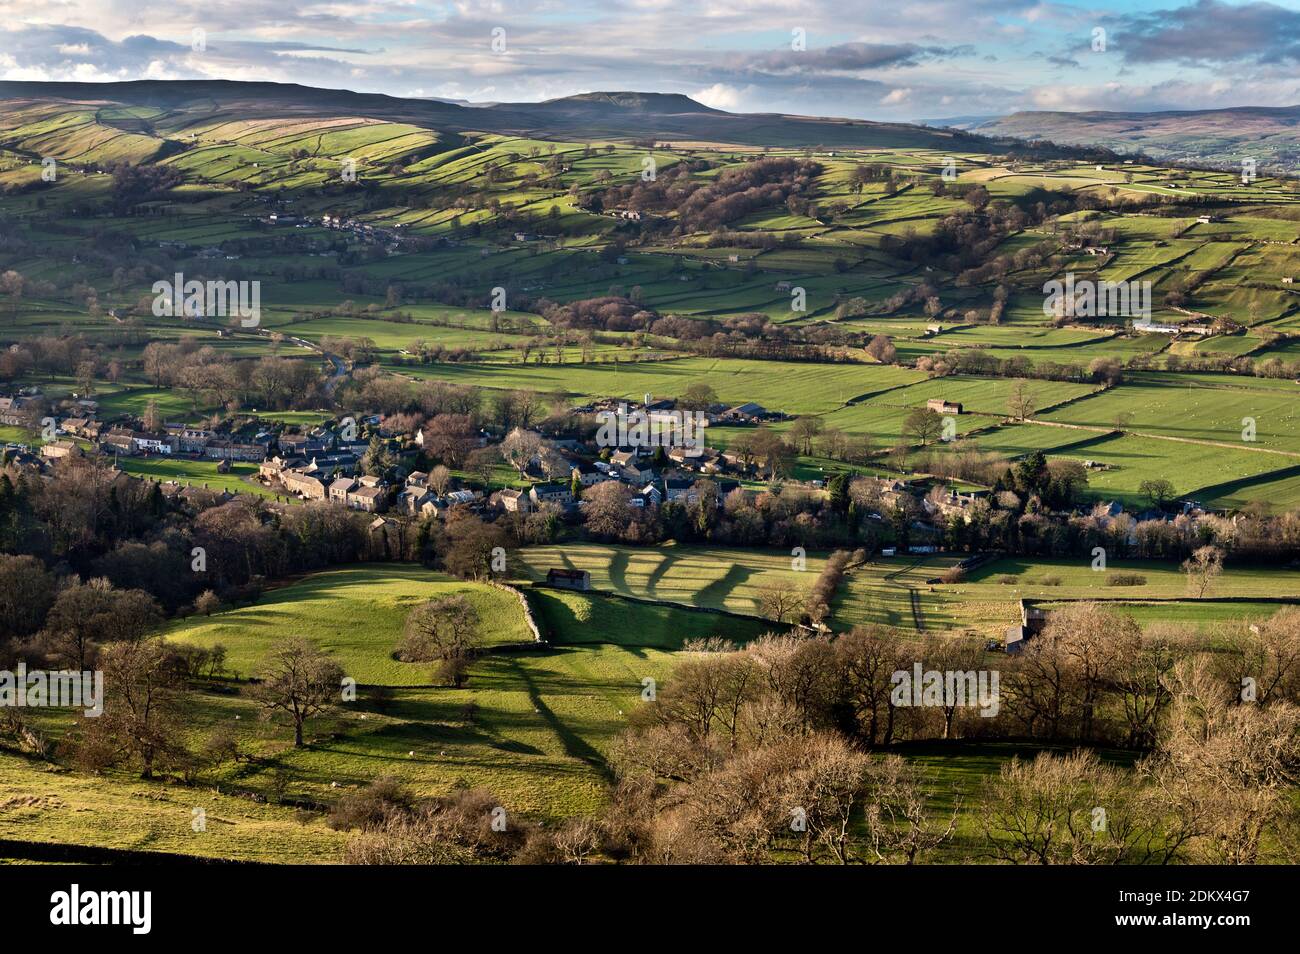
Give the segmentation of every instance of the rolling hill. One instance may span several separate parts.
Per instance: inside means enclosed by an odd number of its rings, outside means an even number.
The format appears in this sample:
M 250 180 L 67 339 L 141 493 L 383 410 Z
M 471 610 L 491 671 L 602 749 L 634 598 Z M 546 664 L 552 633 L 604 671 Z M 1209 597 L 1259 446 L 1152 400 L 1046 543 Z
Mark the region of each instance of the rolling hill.
M 581 132 L 584 136 L 632 139 L 672 139 L 756 146 L 835 146 L 945 149 L 964 152 L 993 152 L 993 142 L 982 136 L 955 130 L 932 129 L 904 124 L 780 114 L 742 114 L 713 109 L 682 95 L 629 92 L 595 92 L 535 103 L 500 103 L 472 106 L 430 99 L 411 99 L 275 83 L 223 81 L 137 81 L 118 83 L 58 83 L 0 82 L 0 100 L 9 108 L 55 102 L 80 103 L 96 109 L 112 104 L 205 116 L 228 114 L 243 119 L 354 115 L 454 132 L 472 131 L 523 136 L 563 135 Z
M 1300 168 L 1300 105 L 1280 108 L 1250 107 L 1206 110 L 1155 112 L 1074 112 L 1024 111 L 970 127 L 983 134 L 1029 140 L 1043 139 L 1062 145 L 1095 145 L 1126 153 L 1140 153 L 1162 162 L 1207 165 L 1223 168 L 1239 168 L 1242 158 L 1254 157 L 1259 167 L 1293 172 Z

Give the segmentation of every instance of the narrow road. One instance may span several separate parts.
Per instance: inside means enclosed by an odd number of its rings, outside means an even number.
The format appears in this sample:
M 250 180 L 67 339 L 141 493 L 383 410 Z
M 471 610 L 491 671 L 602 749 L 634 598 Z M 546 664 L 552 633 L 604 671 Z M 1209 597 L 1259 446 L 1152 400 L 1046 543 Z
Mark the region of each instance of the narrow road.
M 338 387 L 350 372 L 350 365 L 339 356 L 326 351 L 319 345 L 306 339 L 286 334 L 285 340 L 318 353 L 328 360 L 333 368 L 333 372 L 325 384 L 325 394 L 332 398 Z M 264 328 L 258 328 L 256 333 L 264 337 L 270 337 L 271 331 Z

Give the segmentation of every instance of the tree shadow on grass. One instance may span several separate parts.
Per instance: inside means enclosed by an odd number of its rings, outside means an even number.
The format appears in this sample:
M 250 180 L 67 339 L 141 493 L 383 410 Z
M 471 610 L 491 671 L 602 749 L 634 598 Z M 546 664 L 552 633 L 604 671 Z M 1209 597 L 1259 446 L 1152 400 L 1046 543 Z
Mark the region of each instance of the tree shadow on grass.
M 754 570 L 739 564 L 733 564 L 723 576 L 709 584 L 697 592 L 692 605 L 710 607 L 724 607 L 726 598 L 731 592 L 744 583 L 753 575 Z
M 608 577 L 611 587 L 617 591 L 625 593 L 629 593 L 626 574 L 630 559 L 629 551 L 623 550 L 617 550 L 612 555 L 608 571 Z
M 510 665 L 525 686 L 532 704 L 560 740 L 567 755 L 588 765 L 608 781 L 612 781 L 613 773 L 602 755 L 568 727 L 546 704 L 531 674 L 523 667 L 512 661 Z
M 659 582 L 679 560 L 678 555 L 664 553 L 660 555 L 660 560 L 647 579 L 647 595 L 653 596 Z

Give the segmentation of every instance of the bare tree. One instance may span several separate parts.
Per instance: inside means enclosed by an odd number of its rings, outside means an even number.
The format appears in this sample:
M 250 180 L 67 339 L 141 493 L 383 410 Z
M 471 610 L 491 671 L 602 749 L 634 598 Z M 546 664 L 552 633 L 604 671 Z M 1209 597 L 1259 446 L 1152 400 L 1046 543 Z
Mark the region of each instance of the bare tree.
M 784 582 L 772 582 L 759 586 L 756 600 L 760 614 L 766 618 L 784 622 L 792 622 L 795 616 L 804 604 L 803 594 L 792 585 Z
M 430 469 L 428 484 L 437 497 L 442 497 L 450 487 L 452 482 L 452 473 L 446 466 L 439 464 Z
M 288 713 L 294 722 L 295 748 L 304 746 L 303 729 L 307 719 L 333 706 L 341 697 L 342 669 L 337 662 L 311 641 L 303 637 L 291 637 L 272 651 L 262 666 L 259 683 L 254 687 L 253 695 L 262 707 L 270 712 L 278 710 Z
M 878 626 L 858 627 L 836 639 L 834 643 L 837 659 L 837 679 L 840 689 L 840 701 L 852 714 L 858 732 L 869 745 L 888 745 L 893 739 L 896 709 L 890 704 L 893 674 L 911 664 L 902 650 L 898 633 Z
M 468 676 L 468 660 L 480 642 L 478 613 L 464 596 L 455 595 L 425 602 L 411 611 L 407 618 L 404 635 L 397 654 L 404 661 L 438 661 L 441 675 L 455 688 L 462 688 Z
M 1254 864 L 1292 857 L 1297 847 L 1296 813 L 1292 795 L 1300 774 L 1300 710 L 1288 703 L 1234 705 L 1236 697 L 1230 694 L 1204 658 L 1193 657 L 1180 662 L 1175 672 L 1173 698 L 1168 725 L 1157 751 L 1142 768 L 1171 806 L 1171 816 L 1181 819 L 1193 861 L 1222 864 Z
M 789 434 L 790 438 L 805 456 L 811 454 L 813 441 L 822 430 L 822 422 L 819 417 L 809 416 L 804 416 L 796 419 L 790 427 Z
M 545 442 L 537 433 L 519 428 L 514 428 L 499 445 L 502 458 L 514 468 L 520 475 L 524 474 L 529 464 L 541 455 Z
M 719 403 L 717 396 L 712 386 L 705 382 L 697 382 L 690 385 L 683 391 L 678 403 L 683 408 L 689 410 L 704 410 L 713 405 Z
M 99 665 L 103 672 L 105 697 L 101 716 L 83 719 L 84 734 L 78 753 L 79 762 L 97 768 L 126 761 L 138 764 L 141 778 L 152 779 L 156 769 L 185 762 L 183 715 L 186 711 L 184 680 L 168 646 L 158 636 L 136 641 L 121 641 L 105 647 L 100 656 Z
M 937 438 L 941 434 L 943 426 L 943 417 L 937 412 L 928 408 L 916 408 L 906 416 L 903 426 L 903 433 L 909 436 L 924 446 Z
M 1145 858 L 1145 850 L 1159 825 L 1145 802 L 1119 769 L 1102 764 L 1095 753 L 1082 749 L 1064 757 L 1042 752 L 1031 762 L 1014 759 L 1003 765 L 996 779 L 986 780 L 980 817 L 989 854 L 997 860 L 1017 864 L 1113 864 Z
M 1023 421 L 1034 414 L 1035 402 L 1026 381 L 1018 378 L 1013 385 L 1008 402 L 1008 409 L 1011 417 L 1019 421 Z
M 1212 545 L 1206 545 L 1195 550 L 1190 558 L 1182 564 L 1182 568 L 1187 577 L 1188 590 L 1198 598 L 1202 598 L 1223 572 L 1224 551 Z
M 926 792 L 926 780 L 922 771 L 902 757 L 890 755 L 868 762 L 864 796 L 867 839 L 864 852 L 870 862 L 916 864 L 953 837 L 961 807 L 961 795 L 953 794 L 948 814 L 935 812 Z

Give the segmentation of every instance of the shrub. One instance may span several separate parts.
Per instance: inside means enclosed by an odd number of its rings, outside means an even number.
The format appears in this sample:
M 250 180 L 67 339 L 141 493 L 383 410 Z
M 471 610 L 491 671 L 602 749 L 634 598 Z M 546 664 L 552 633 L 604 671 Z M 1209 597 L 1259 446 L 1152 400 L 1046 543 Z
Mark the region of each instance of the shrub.
M 220 600 L 212 589 L 208 589 L 203 592 L 195 601 L 194 607 L 196 612 L 204 615 L 209 616 L 220 608 Z
M 1140 586 L 1145 585 L 1147 581 L 1145 576 L 1137 573 L 1117 573 L 1109 573 L 1106 579 L 1107 586 Z
M 350 830 L 356 828 L 364 830 L 381 828 L 391 817 L 403 815 L 412 810 L 416 801 L 403 787 L 397 778 L 390 776 L 382 776 L 358 793 L 344 795 L 332 806 L 328 820 L 329 826 L 336 830 Z

